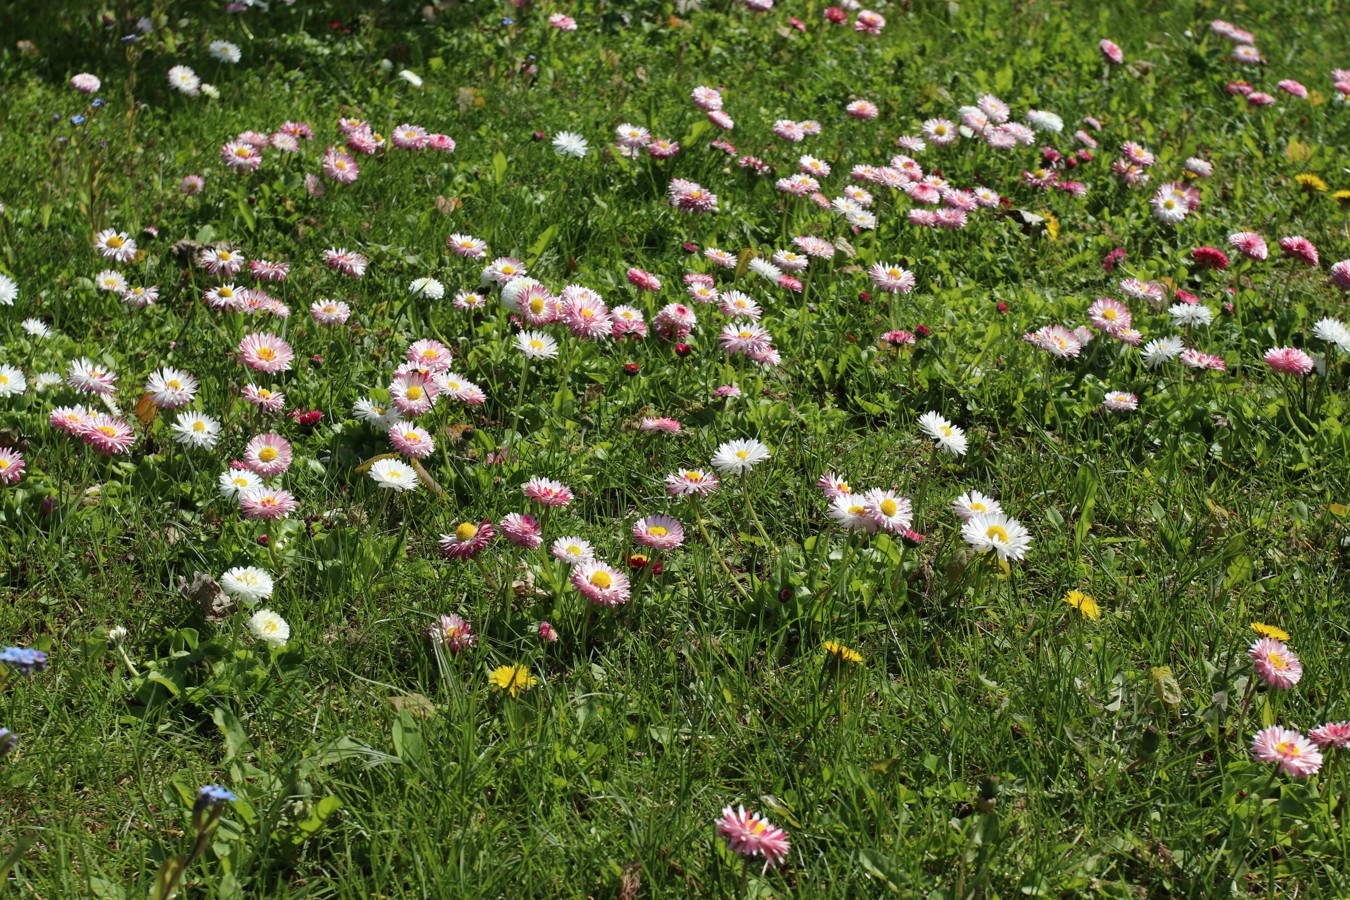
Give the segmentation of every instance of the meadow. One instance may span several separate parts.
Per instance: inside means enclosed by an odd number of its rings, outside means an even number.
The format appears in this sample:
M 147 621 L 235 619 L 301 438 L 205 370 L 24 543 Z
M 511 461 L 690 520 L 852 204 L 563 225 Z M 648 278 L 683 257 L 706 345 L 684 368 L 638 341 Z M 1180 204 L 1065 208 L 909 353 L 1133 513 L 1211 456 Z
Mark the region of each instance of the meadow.
M 1350 896 L 1349 445 L 1345 428 L 1350 367 L 1350 57 L 1333 0 L 1211 2 L 657 0 L 147 3 L 0 5 L 0 613 L 0 893 L 17 897 L 1301 897 Z

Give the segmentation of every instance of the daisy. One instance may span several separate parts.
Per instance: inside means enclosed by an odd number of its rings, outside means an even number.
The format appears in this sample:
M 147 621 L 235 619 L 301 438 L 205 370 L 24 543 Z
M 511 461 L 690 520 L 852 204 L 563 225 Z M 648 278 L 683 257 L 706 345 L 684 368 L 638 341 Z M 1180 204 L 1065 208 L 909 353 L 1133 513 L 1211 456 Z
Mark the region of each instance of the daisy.
M 69 83 L 73 88 L 82 93 L 94 93 L 98 92 L 101 86 L 101 80 L 95 75 L 88 73 L 79 73 L 72 77 Z
M 536 476 L 528 480 L 522 489 L 526 498 L 543 506 L 553 508 L 563 508 L 568 506 L 574 498 L 573 492 L 560 482 L 550 479 Z
M 873 518 L 863 497 L 850 493 L 833 498 L 827 511 L 829 517 L 847 530 L 858 530 L 873 534 L 878 528 L 877 521 Z
M 1189 328 L 1197 326 L 1207 326 L 1212 323 L 1214 316 L 1213 310 L 1201 304 L 1183 303 L 1173 304 L 1169 309 L 1173 326 L 1180 328 Z
M 190 97 L 196 96 L 201 85 L 200 79 L 191 68 L 181 65 L 177 65 L 170 68 L 168 72 L 168 81 L 171 87 L 178 92 Z
M 261 488 L 263 484 L 262 479 L 255 473 L 247 469 L 233 467 L 228 469 L 219 476 L 218 481 L 219 490 L 223 498 L 229 500 L 238 500 L 246 492 L 255 488 Z
M 247 383 L 241 392 L 244 400 L 252 405 L 269 412 L 279 412 L 285 405 L 285 393 Z
M 1027 122 L 1034 130 L 1051 133 L 1060 133 L 1064 126 L 1063 118 L 1052 112 L 1032 109 L 1024 115 Z
M 1333 318 L 1323 318 L 1313 326 L 1313 336 L 1334 345 L 1343 353 L 1350 353 L 1350 328 L 1340 321 Z
M 879 109 L 876 104 L 865 100 L 858 100 L 849 103 L 844 109 L 848 117 L 865 120 L 875 119 L 879 114 Z
M 321 325 L 340 325 L 345 323 L 350 316 L 351 310 L 347 303 L 330 299 L 313 302 L 310 307 L 311 315 L 315 322 Z
M 728 805 L 723 810 L 717 824 L 718 833 L 726 840 L 731 850 L 746 857 L 763 857 L 767 865 L 778 865 L 785 861 L 790 851 L 791 843 L 784 831 L 756 813 L 747 814 L 743 806 L 735 809 Z
M 768 281 L 777 283 L 784 273 L 770 261 L 760 258 L 755 258 L 750 260 L 749 265 L 749 269 Z
M 16 396 L 21 394 L 27 389 L 27 381 L 22 371 L 14 367 L 6 365 L 0 365 L 0 397 Z
M 537 519 L 527 514 L 511 513 L 505 516 L 498 526 L 504 537 L 511 544 L 528 549 L 537 549 L 542 543 L 541 526 Z
M 235 567 L 224 572 L 220 579 L 220 587 L 232 598 L 248 606 L 252 606 L 272 596 L 274 589 L 274 581 L 268 572 L 255 567 Z
M 1277 764 L 1280 770 L 1295 778 L 1305 778 L 1317 773 L 1323 764 L 1323 755 L 1308 739 L 1298 732 L 1276 725 L 1272 725 L 1256 733 L 1252 741 L 1252 755 L 1258 761 Z
M 726 251 L 713 247 L 709 247 L 704 250 L 705 258 L 717 265 L 727 268 L 735 268 L 738 262 L 738 257 Z
M 326 267 L 353 278 L 362 278 L 368 265 L 368 259 L 360 253 L 349 251 L 344 248 L 331 248 L 324 251 L 323 258 Z
M 1310 730 L 1309 737 L 1313 743 L 1320 747 L 1329 748 L 1350 749 L 1350 722 L 1328 723 Z
M 21 478 L 26 465 L 22 454 L 10 448 L 0 447 L 0 483 L 9 485 L 16 484 Z
M 1157 368 L 1166 362 L 1176 359 L 1185 349 L 1182 339 L 1174 336 L 1160 339 L 1155 339 L 1147 343 L 1141 352 L 1141 357 L 1146 366 L 1150 368 Z
M 826 472 L 817 480 L 816 485 L 825 494 L 826 498 L 832 500 L 842 497 L 850 496 L 853 492 L 849 483 L 840 476 L 832 472 Z
M 79 433 L 82 439 L 96 450 L 110 456 L 128 451 L 135 441 L 135 436 L 130 425 L 123 419 L 113 416 L 95 413 L 89 416 L 83 430 Z
M 428 146 L 430 138 L 426 129 L 419 126 L 408 124 L 401 124 L 394 129 L 391 136 L 391 142 L 396 148 L 415 151 L 420 151 Z
M 125 293 L 127 289 L 126 279 L 121 274 L 111 270 L 103 270 L 94 278 L 97 289 L 107 292 L 121 294 Z M 13 305 L 13 296 L 9 302 L 3 305 Z M 11 286 L 14 282 L 8 281 Z M 17 295 L 16 289 L 13 294 Z
M 549 553 L 556 558 L 570 565 L 575 566 L 594 559 L 594 552 L 589 542 L 574 536 L 566 536 L 553 541 Z
M 1180 361 L 1184 367 L 1200 370 L 1226 371 L 1226 364 L 1222 357 L 1205 353 L 1196 349 L 1188 349 L 1181 352 Z
M 661 515 L 652 515 L 639 520 L 633 525 L 633 535 L 638 544 L 657 550 L 666 551 L 680 547 L 684 539 L 682 524 L 672 517 Z
M 481 259 L 486 258 L 488 247 L 487 243 L 480 239 L 467 235 L 455 233 L 449 236 L 446 243 L 447 249 L 459 256 L 475 259 Z
M 937 146 L 943 146 L 948 145 L 956 141 L 959 135 L 956 128 L 951 121 L 943 118 L 932 118 L 923 122 L 921 129 L 923 135 L 927 141 Z
M 228 167 L 237 171 L 256 171 L 261 165 L 263 158 L 261 152 L 252 145 L 241 141 L 230 141 L 221 146 L 220 155 L 222 160 Z
M 244 461 L 246 466 L 260 476 L 271 477 L 282 474 L 290 467 L 293 456 L 291 445 L 286 439 L 276 434 L 268 433 L 256 436 L 249 442 L 244 451 Z
M 1175 224 L 1185 219 L 1190 211 L 1186 196 L 1179 191 L 1163 186 L 1155 195 L 1151 201 L 1152 213 L 1155 219 L 1166 224 Z
M 414 458 L 424 458 L 430 455 L 434 449 L 434 441 L 427 431 L 419 427 L 402 423 L 389 428 L 389 436 L 391 443 L 399 453 Z
M 552 359 L 557 357 L 558 349 L 556 341 L 545 333 L 538 331 L 522 331 L 516 335 L 514 342 L 517 349 L 530 359 Z
M 81 435 L 89 423 L 91 412 L 81 405 L 70 407 L 55 407 L 49 415 L 49 424 L 53 427 L 68 434 L 75 435 Z
M 453 372 L 438 372 L 433 377 L 433 381 L 437 388 L 449 398 L 473 406 L 478 406 L 486 401 L 486 395 L 477 384 Z
M 165 367 L 153 373 L 146 382 L 145 391 L 151 394 L 151 400 L 159 407 L 165 409 L 174 409 L 191 403 L 198 389 L 198 383 L 192 376 L 170 367 Z
M 608 308 L 601 298 L 594 291 L 574 285 L 569 285 L 560 295 L 559 318 L 569 329 L 575 337 L 593 340 L 603 340 L 612 334 L 613 323 Z
M 978 491 L 971 490 L 959 495 L 952 503 L 952 507 L 961 521 L 966 522 L 977 516 L 989 514 L 1002 514 L 1001 504 L 997 501 Z
M 469 623 L 457 614 L 439 616 L 429 631 L 432 640 L 452 655 L 457 654 L 472 646 L 476 642 L 477 638 Z
M 622 147 L 635 148 L 645 147 L 651 140 L 650 132 L 646 128 L 628 123 L 621 123 L 615 130 L 617 143 Z
M 405 416 L 415 417 L 426 413 L 434 406 L 439 394 L 439 388 L 434 380 L 418 372 L 409 372 L 395 378 L 389 389 L 392 405 Z
M 1241 253 L 1251 259 L 1258 261 L 1265 261 L 1268 256 L 1268 248 L 1266 242 L 1259 234 L 1252 232 L 1237 232 L 1229 236 L 1229 244 Z
M 1082 341 L 1074 332 L 1060 325 L 1049 325 L 1023 336 L 1024 340 L 1057 357 L 1065 359 L 1077 357 L 1081 353 Z
M 112 229 L 105 229 L 95 236 L 95 247 L 104 258 L 112 259 L 119 263 L 128 263 L 135 258 L 137 250 L 135 241 L 125 232 L 119 232 Z
M 1030 535 L 1018 520 L 999 512 L 977 515 L 963 523 L 962 538 L 978 552 L 983 553 L 993 549 L 1001 561 L 1020 561 L 1030 545 Z
M 1271 370 L 1280 373 L 1301 376 L 1307 375 L 1314 367 L 1314 362 L 1311 356 L 1302 350 L 1291 347 L 1280 347 L 1267 350 L 1262 359 Z
M 19 293 L 17 284 L 12 278 L 0 273 L 0 306 L 12 306 L 17 298 Z M 99 284 L 98 286 L 103 290 L 103 285 Z
M 915 278 L 912 273 L 899 266 L 892 264 L 877 263 L 870 268 L 868 273 L 870 278 L 877 289 L 890 293 L 902 293 L 906 294 L 912 291 L 915 285 Z
M 755 465 L 770 458 L 771 452 L 767 446 L 755 439 L 737 440 L 724 443 L 718 447 L 711 460 L 713 467 L 722 474 L 742 474 L 751 470 Z
M 931 411 L 921 416 L 918 421 L 921 428 L 926 434 L 936 442 L 937 448 L 955 456 L 963 456 L 967 451 L 967 440 L 963 430 L 953 424 L 937 413 Z
M 719 335 L 719 341 L 725 350 L 732 354 L 756 355 L 770 348 L 771 336 L 767 330 L 755 322 L 746 322 L 742 323 L 731 323 L 723 327 Z
M 418 486 L 418 477 L 414 468 L 399 460 L 391 459 L 376 460 L 369 471 L 369 476 L 379 487 L 400 492 L 414 491 Z
M 175 441 L 192 448 L 212 449 L 217 445 L 222 424 L 211 417 L 195 412 L 186 411 L 178 414 L 176 422 L 172 427 Z
M 1269 687 L 1285 690 L 1291 688 L 1301 680 L 1303 670 L 1300 660 L 1285 644 L 1272 638 L 1259 638 L 1250 647 L 1248 653 L 1256 672 Z
M 552 142 L 554 149 L 559 155 L 577 158 L 583 158 L 589 150 L 588 142 L 581 135 L 571 132 L 563 131 L 556 134 Z
M 1296 259 L 1311 267 L 1317 267 L 1320 263 L 1317 249 L 1310 241 L 1300 236 L 1290 236 L 1279 239 L 1279 245 L 1283 253 Z
M 103 396 L 109 396 L 114 392 L 117 375 L 111 370 L 95 364 L 85 357 L 69 362 L 66 384 L 78 391 Z
M 666 476 L 665 482 L 668 492 L 673 496 L 705 496 L 719 488 L 719 480 L 714 473 L 696 470 L 679 469 L 676 473 Z
M 453 301 L 455 308 L 463 310 L 472 310 L 484 308 L 487 303 L 486 298 L 481 294 L 473 292 L 460 292 L 455 297 Z
M 290 636 L 290 626 L 281 616 L 269 609 L 260 609 L 251 616 L 248 623 L 249 629 L 257 639 L 273 647 L 284 647 Z
M 291 346 L 272 333 L 250 333 L 242 339 L 237 349 L 240 362 L 252 369 L 272 374 L 290 369 L 294 354 Z
M 471 559 L 483 551 L 496 534 L 491 521 L 484 520 L 478 524 L 466 521 L 458 525 L 453 534 L 441 534 L 439 543 L 442 554 L 451 559 Z
M 1338 288 L 1344 291 L 1350 291 L 1350 259 L 1335 262 L 1330 268 L 1329 272 L 1332 283 Z
M 695 105 L 706 111 L 719 110 L 723 107 L 723 99 L 720 91 L 714 88 L 705 86 L 700 86 L 695 88 L 691 94 L 691 98 Z
M 215 60 L 231 64 L 239 63 L 241 56 L 241 52 L 238 46 L 230 42 L 222 40 L 211 41 L 208 47 L 208 52 Z
M 868 516 L 876 526 L 886 531 L 903 533 L 909 529 L 912 524 L 912 507 L 909 499 L 901 496 L 890 490 L 872 489 L 863 494 L 860 500 Z
M 1112 298 L 1103 298 L 1097 300 L 1088 308 L 1087 313 L 1090 325 L 1106 333 L 1113 333 L 1123 328 L 1128 328 L 1132 323 L 1132 315 L 1127 307 L 1122 303 Z
M 1139 404 L 1139 400 L 1135 394 L 1121 391 L 1112 391 L 1105 394 L 1102 405 L 1105 409 L 1116 412 L 1124 412 L 1137 411 Z
M 633 307 L 625 305 L 615 307 L 612 311 L 613 324 L 611 333 L 613 337 L 620 338 L 626 335 L 632 335 L 639 338 L 646 338 L 648 331 L 640 311 Z
M 571 581 L 586 600 L 595 605 L 603 607 L 612 607 L 620 605 L 628 601 L 631 595 L 629 579 L 625 574 L 601 561 L 589 560 L 576 565 L 572 570 Z

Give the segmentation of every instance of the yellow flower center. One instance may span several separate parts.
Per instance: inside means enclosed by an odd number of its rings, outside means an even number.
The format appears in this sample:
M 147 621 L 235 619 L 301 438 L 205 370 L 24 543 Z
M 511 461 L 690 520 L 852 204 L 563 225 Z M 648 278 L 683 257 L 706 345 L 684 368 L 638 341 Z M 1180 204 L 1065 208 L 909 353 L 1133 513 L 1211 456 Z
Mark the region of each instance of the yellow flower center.
M 944 436 L 949 437 L 953 435 L 953 429 L 949 426 L 945 425 L 940 427 L 940 430 Z
M 1271 652 L 1267 654 L 1267 662 L 1277 670 L 1284 670 L 1289 668 L 1288 662 L 1282 655 L 1277 652 Z
M 250 483 L 248 479 L 243 477 L 237 477 L 233 479 L 233 483 L 235 486 L 240 488 L 247 487 Z
M 700 483 L 703 479 L 703 474 L 699 471 L 691 471 L 686 473 L 686 477 L 689 482 Z
M 277 357 L 276 351 L 269 347 L 262 347 L 257 350 L 257 354 L 259 358 L 265 361 L 271 361 L 276 359 Z
M 738 333 L 739 337 L 743 339 L 748 339 L 752 337 L 752 333 L 746 330 L 743 330 Z
M 543 342 L 537 339 L 530 339 L 529 344 L 530 348 L 534 350 L 542 350 L 544 346 Z
M 601 589 L 607 589 L 611 586 L 612 582 L 611 576 L 607 572 L 601 571 L 597 571 L 591 575 L 590 582 L 592 585 Z
M 408 400 L 416 401 L 422 398 L 424 392 L 421 387 L 415 385 L 411 385 L 406 388 L 405 394 Z
M 880 505 L 880 508 L 884 515 L 890 517 L 896 514 L 898 507 L 895 501 L 887 497 Z
M 581 316 L 584 318 L 589 319 L 594 317 L 594 312 L 589 309 L 583 309 L 581 312 Z
M 263 399 L 268 399 L 272 396 L 272 392 L 269 390 L 264 388 L 257 391 L 259 397 Z
M 219 289 L 218 294 L 221 298 L 232 298 L 234 295 L 233 291 L 227 287 L 223 287 Z
M 978 502 L 972 502 L 969 507 L 970 510 L 977 513 L 982 513 L 987 511 L 987 507 L 985 504 Z
M 0 458 L 0 471 L 7 470 L 11 464 L 9 460 L 7 459 Z
M 455 533 L 457 540 L 464 542 L 471 540 L 476 536 L 478 529 L 474 524 L 468 522 L 464 522 L 457 527 Z
M 200 420 L 195 420 L 192 425 L 192 430 L 195 432 L 202 432 L 206 431 L 206 425 L 204 421 Z
M 180 381 L 176 379 L 166 381 L 166 386 L 172 389 L 177 390 L 182 389 L 182 385 Z
M 106 243 L 108 247 L 116 249 L 122 247 L 124 244 L 124 240 L 119 236 L 115 235 L 107 239 Z
M 850 515 L 859 516 L 865 514 L 866 510 L 864 506 L 855 504 L 849 507 L 848 511 Z
M 1301 754 L 1298 746 L 1292 742 L 1286 741 L 1282 741 L 1276 745 L 1275 749 L 1278 754 L 1284 757 L 1297 757 Z
M 279 451 L 274 446 L 265 446 L 260 451 L 258 455 L 260 460 L 265 463 L 274 461 L 279 455 Z
M 668 529 L 662 526 L 653 526 L 648 528 L 648 533 L 657 537 L 666 536 L 668 533 Z
M 987 528 L 986 533 L 986 537 L 991 540 L 995 540 L 1006 543 L 1009 539 L 1009 535 L 1005 529 L 998 525 L 992 525 Z
M 740 450 L 735 453 L 736 457 L 744 461 L 748 458 L 748 450 Z
M 403 436 L 406 441 L 413 444 L 417 444 L 421 442 L 421 437 L 418 433 L 411 431 L 403 433 Z
M 248 147 L 239 147 L 234 151 L 234 155 L 239 158 L 249 158 L 252 154 L 252 149 Z
M 1115 320 L 1118 316 L 1117 311 L 1111 308 L 1107 308 L 1101 314 L 1103 319 L 1110 320 Z

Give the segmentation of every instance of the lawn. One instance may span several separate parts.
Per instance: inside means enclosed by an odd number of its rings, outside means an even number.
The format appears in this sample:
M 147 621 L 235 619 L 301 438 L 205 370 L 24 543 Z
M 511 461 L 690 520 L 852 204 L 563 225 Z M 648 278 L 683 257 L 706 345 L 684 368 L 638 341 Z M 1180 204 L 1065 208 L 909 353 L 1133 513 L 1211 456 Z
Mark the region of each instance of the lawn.
M 0 5 L 0 735 L 0 886 L 14 897 L 1212 897 L 1350 895 L 1350 576 L 1350 325 L 1350 56 L 1331 0 L 1193 4 L 924 0 L 831 6 L 815 0 L 146 3 Z

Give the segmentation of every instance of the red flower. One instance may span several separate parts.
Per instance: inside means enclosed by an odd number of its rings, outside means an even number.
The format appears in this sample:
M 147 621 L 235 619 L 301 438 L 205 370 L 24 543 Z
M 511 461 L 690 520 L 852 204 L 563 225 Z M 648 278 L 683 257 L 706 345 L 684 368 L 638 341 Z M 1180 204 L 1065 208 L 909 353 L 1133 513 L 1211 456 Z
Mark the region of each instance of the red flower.
M 836 24 L 842 24 L 847 22 L 848 16 L 847 12 L 839 6 L 830 6 L 825 9 L 824 14 L 827 20 Z
M 685 357 L 692 353 L 693 348 L 686 343 L 677 343 L 674 348 L 675 353 L 680 357 Z
M 1191 257 L 1200 267 L 1208 269 L 1223 270 L 1229 266 L 1229 257 L 1222 251 L 1214 247 L 1202 246 L 1192 250 Z
M 915 327 L 915 334 L 920 337 L 928 337 L 931 333 L 929 328 L 924 325 L 920 324 Z

